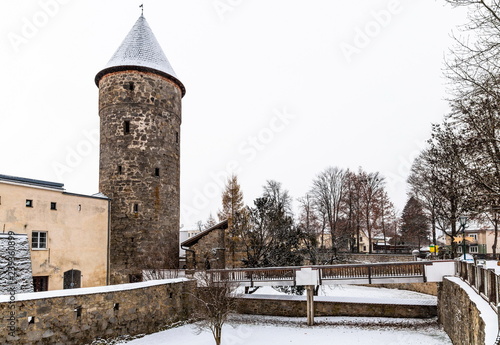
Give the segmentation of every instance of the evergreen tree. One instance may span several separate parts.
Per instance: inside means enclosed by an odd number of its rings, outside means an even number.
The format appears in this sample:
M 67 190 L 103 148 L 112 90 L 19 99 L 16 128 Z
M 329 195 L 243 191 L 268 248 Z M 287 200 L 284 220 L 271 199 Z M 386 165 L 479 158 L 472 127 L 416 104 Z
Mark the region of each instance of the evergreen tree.
M 243 194 L 236 175 L 232 174 L 228 179 L 222 195 L 222 209 L 218 213 L 218 217 L 220 221 L 228 220 L 228 233 L 226 239 L 226 246 L 232 265 L 236 264 L 236 252 L 243 246 L 242 242 L 245 236 L 244 232 L 248 225 L 248 212 L 243 202 Z
M 403 210 L 401 220 L 401 239 L 405 245 L 408 245 L 420 248 L 420 247 L 428 242 L 429 238 L 429 221 L 421 204 L 416 198 L 410 197 Z

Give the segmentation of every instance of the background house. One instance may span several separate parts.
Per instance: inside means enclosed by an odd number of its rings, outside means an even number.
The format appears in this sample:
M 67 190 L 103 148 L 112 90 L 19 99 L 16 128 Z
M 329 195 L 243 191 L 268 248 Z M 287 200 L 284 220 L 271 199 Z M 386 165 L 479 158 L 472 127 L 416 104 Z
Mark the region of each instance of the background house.
M 0 216 L 3 233 L 13 232 L 27 236 L 31 255 L 34 290 L 39 291 L 83 287 L 108 285 L 109 217 L 109 199 L 101 194 L 89 196 L 65 192 L 63 184 L 11 176 L 0 175 Z
M 466 241 L 465 245 L 467 254 L 485 256 L 489 256 L 493 255 L 493 246 L 495 238 L 495 231 L 492 223 L 487 221 L 483 222 L 479 221 L 470 221 L 465 229 L 465 237 Z M 457 253 L 462 254 L 463 250 L 462 233 L 460 230 L 454 243 L 457 243 Z M 445 235 L 444 238 L 446 246 L 450 246 L 452 241 L 451 237 Z M 495 252 L 500 253 L 500 241 L 498 241 Z

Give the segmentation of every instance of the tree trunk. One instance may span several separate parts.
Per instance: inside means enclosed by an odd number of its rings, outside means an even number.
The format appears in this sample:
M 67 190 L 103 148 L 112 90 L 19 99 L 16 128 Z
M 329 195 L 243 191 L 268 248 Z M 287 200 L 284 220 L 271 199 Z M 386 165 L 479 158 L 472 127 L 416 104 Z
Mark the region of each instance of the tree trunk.
M 221 343 L 221 327 L 217 326 L 219 327 L 216 327 L 214 335 L 216 345 L 220 345 Z
M 492 248 L 494 258 L 497 259 L 497 251 L 498 233 L 498 215 L 495 211 L 494 222 L 494 240 Z

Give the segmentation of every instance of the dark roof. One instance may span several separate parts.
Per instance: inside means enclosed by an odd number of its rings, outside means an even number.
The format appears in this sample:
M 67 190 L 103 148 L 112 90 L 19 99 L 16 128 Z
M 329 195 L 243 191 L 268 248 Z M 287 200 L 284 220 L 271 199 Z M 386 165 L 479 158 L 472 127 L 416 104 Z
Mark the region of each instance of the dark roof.
M 22 184 L 26 185 L 39 187 L 53 189 L 57 190 L 64 191 L 64 184 L 62 183 L 53 182 L 33 179 L 4 175 L 0 175 L 0 181 Z
M 228 220 L 225 220 L 215 225 L 210 228 L 205 230 L 200 233 L 181 243 L 181 247 L 185 246 L 186 247 L 191 247 L 191 246 L 196 244 L 202 238 L 211 232 L 211 231 L 219 229 L 227 229 L 228 227 Z

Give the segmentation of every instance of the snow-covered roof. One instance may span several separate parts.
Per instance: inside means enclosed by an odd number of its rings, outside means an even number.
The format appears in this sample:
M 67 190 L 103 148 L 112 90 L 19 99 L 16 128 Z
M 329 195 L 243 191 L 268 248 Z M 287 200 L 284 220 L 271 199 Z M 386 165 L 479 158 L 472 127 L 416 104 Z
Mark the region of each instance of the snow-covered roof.
M 174 71 L 156 38 L 143 15 L 141 15 L 103 70 L 97 74 L 95 80 L 97 85 L 102 77 L 108 73 L 130 69 L 148 71 L 162 75 L 174 81 L 182 90 L 182 95 L 185 95 L 185 88 L 182 83 L 178 80 Z

